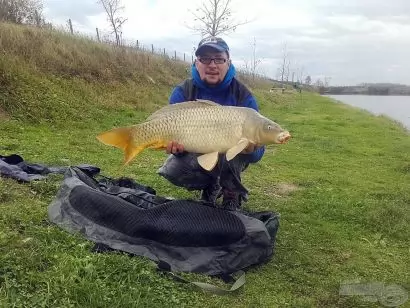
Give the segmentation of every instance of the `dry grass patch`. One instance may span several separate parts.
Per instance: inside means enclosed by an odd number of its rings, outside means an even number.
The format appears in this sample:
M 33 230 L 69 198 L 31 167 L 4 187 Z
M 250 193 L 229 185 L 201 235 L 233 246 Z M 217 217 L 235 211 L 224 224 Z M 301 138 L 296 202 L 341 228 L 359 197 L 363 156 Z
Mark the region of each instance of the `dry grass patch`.
M 0 120 L 5 120 L 9 119 L 9 117 L 7 113 L 0 107 Z
M 269 189 L 264 190 L 265 195 L 266 195 L 278 198 L 286 197 L 290 195 L 293 192 L 301 189 L 300 187 L 294 184 L 290 183 L 280 183 L 275 185 Z

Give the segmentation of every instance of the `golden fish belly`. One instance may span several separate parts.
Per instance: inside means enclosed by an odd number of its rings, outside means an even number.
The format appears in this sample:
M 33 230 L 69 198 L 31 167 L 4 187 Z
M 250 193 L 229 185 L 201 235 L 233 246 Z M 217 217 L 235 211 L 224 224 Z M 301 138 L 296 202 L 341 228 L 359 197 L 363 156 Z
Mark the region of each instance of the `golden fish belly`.
M 142 124 L 141 129 L 143 136 L 138 137 L 146 141 L 151 140 L 160 140 L 166 143 L 170 141 L 176 141 L 184 145 L 186 151 L 199 153 L 220 152 L 225 152 L 230 148 L 237 144 L 242 136 L 242 130 L 245 117 L 242 113 L 228 108 L 218 110 L 214 109 L 191 109 L 169 114 Z

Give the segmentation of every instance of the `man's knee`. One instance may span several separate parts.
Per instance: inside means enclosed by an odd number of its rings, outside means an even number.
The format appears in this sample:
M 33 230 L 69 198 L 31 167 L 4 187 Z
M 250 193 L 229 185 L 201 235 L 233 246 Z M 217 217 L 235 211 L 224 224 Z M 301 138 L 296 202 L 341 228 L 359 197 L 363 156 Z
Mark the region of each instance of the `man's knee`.
M 242 172 L 248 168 L 249 164 L 249 163 L 244 155 L 246 154 L 238 155 L 233 159 L 228 162 L 224 166 L 225 168 L 229 168 L 232 173 L 235 174 L 240 175 L 241 173 Z
M 184 187 L 188 189 L 202 189 L 208 186 L 212 179 L 212 177 L 203 170 L 200 166 L 197 161 L 197 154 L 189 153 L 180 156 L 172 155 L 174 154 L 169 155 L 165 162 L 158 170 L 158 174 L 164 177 L 174 185 Z

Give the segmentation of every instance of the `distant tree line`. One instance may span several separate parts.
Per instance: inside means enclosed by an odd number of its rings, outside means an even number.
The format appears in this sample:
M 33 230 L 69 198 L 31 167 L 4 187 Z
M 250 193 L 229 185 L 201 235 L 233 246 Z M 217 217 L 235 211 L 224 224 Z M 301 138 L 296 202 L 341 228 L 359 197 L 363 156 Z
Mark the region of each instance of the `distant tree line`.
M 322 87 L 319 92 L 323 94 L 348 95 L 410 95 L 410 86 L 403 85 L 397 84 L 362 84 L 355 86 L 338 86 Z

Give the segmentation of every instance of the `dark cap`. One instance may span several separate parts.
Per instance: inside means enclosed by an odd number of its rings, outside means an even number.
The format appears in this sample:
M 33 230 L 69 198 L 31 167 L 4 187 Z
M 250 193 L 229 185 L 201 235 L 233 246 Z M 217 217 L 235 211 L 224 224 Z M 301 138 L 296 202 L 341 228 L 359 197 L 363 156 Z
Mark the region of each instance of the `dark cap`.
M 218 37 L 214 37 L 213 36 L 202 39 L 199 43 L 195 54 L 197 57 L 205 47 L 209 47 L 215 49 L 220 52 L 227 52 L 229 56 L 229 48 L 226 42 L 222 39 Z

